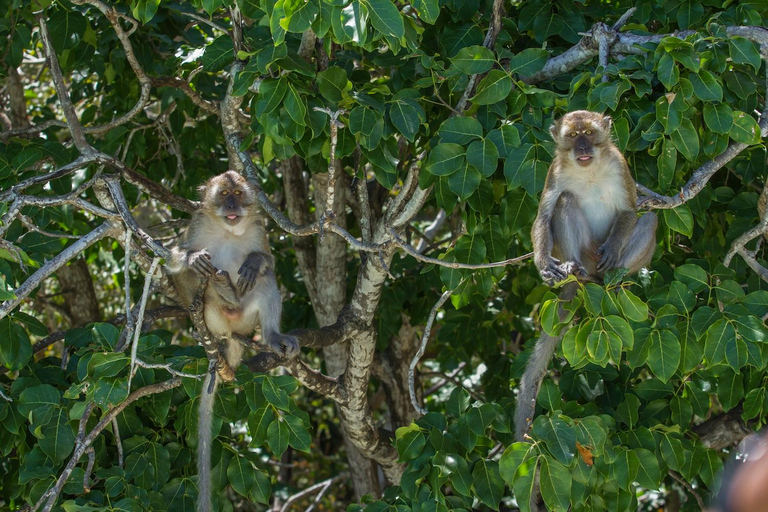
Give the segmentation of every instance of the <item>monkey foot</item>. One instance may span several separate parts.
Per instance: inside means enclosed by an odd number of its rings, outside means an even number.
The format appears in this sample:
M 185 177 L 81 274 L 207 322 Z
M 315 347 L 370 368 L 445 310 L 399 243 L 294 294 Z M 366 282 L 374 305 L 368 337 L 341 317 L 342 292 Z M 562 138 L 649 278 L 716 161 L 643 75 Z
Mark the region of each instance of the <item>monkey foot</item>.
M 232 382 L 235 378 L 235 370 L 222 358 L 217 362 L 216 369 L 217 373 L 223 382 Z

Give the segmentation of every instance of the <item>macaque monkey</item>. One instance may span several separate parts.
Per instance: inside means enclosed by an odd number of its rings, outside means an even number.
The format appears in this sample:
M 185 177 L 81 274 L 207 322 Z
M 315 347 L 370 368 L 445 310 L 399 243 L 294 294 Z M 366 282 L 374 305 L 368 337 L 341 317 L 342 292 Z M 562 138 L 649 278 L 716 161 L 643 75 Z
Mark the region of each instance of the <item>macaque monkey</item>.
M 628 268 L 632 274 L 649 264 L 655 250 L 657 219 L 652 211 L 637 219 L 635 183 L 625 159 L 611 139 L 612 118 L 589 111 L 574 111 L 557 120 L 550 129 L 555 145 L 555 157 L 549 169 L 531 234 L 536 266 L 545 282 L 556 282 L 565 279 L 569 274 L 600 281 L 606 271 L 617 268 Z M 532 424 L 537 395 L 548 365 L 561 338 L 541 334 L 521 380 L 516 413 L 516 437 L 521 442 Z M 570 300 L 577 294 L 578 284 L 572 283 L 564 287 L 559 299 Z M 564 317 L 562 307 L 559 316 Z
M 205 325 L 214 339 L 222 340 L 223 357 L 227 364 L 218 368 L 219 376 L 209 373 L 204 382 L 199 411 L 198 434 L 198 511 L 211 511 L 210 467 L 211 433 L 215 389 L 219 380 L 232 380 L 243 356 L 243 346 L 234 339 L 234 335 L 251 336 L 260 325 L 262 341 L 278 354 L 286 358 L 295 356 L 299 349 L 296 338 L 280 333 L 282 304 L 274 273 L 274 260 L 270 252 L 263 219 L 256 201 L 256 189 L 234 170 L 209 179 L 199 190 L 202 200 L 201 208 L 194 214 L 181 244 L 173 249 L 168 268 L 182 304 L 188 308 L 201 285 L 208 281 L 203 300 Z M 233 284 L 232 279 L 236 275 L 238 280 Z

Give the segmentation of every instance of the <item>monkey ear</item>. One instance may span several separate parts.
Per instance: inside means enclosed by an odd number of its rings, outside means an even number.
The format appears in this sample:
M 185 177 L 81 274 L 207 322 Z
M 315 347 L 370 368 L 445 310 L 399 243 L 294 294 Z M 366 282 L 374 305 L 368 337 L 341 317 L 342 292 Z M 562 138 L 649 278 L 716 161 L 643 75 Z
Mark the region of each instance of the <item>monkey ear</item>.
M 550 126 L 549 131 L 553 139 L 553 140 L 557 140 L 559 135 L 561 120 L 559 119 L 555 121 L 554 121 L 552 125 Z
M 197 190 L 199 197 L 203 198 L 205 196 L 207 188 L 205 185 L 202 185 L 198 186 Z
M 611 117 L 609 116 L 604 116 L 603 121 L 604 126 L 606 130 L 610 130 L 612 126 L 613 122 Z

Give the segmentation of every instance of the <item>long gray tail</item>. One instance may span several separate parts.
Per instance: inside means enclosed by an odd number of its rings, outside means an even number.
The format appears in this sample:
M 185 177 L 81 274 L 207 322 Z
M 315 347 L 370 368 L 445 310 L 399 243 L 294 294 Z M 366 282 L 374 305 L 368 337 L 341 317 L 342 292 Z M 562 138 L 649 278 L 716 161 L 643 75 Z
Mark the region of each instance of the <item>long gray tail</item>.
M 211 453 L 213 410 L 215 396 L 218 385 L 218 379 L 215 372 L 208 372 L 205 379 L 200 399 L 198 422 L 198 435 L 197 458 L 198 477 L 197 481 L 198 491 L 197 512 L 212 512 L 211 493 Z M 209 392 L 212 377 L 214 380 L 212 392 Z
M 515 424 L 516 440 L 522 442 L 532 424 L 535 411 L 536 399 L 549 363 L 564 335 L 554 337 L 542 332 L 536 344 L 533 354 L 527 362 L 525 372 L 520 382 L 515 415 Z M 560 293 L 559 298 L 566 302 L 574 298 L 579 288 L 578 283 L 570 283 L 565 285 Z M 563 308 L 559 306 L 558 314 L 562 322 L 567 313 Z

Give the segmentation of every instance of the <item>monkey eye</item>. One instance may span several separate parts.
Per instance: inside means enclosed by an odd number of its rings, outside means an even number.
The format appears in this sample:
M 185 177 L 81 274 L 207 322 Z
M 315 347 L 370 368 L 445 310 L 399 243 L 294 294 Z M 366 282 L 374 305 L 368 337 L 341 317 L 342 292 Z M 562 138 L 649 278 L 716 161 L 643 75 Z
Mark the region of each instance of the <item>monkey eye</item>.
M 585 132 L 587 135 L 591 135 L 592 134 L 592 130 L 586 130 Z
M 578 134 L 574 131 L 573 133 L 572 131 L 569 135 L 572 137 L 576 137 L 577 135 Z
M 227 195 L 228 193 L 228 191 L 224 190 L 222 190 L 221 193 L 221 195 Z
M 239 190 L 235 190 L 234 193 L 236 195 L 240 195 L 241 193 L 241 191 Z

